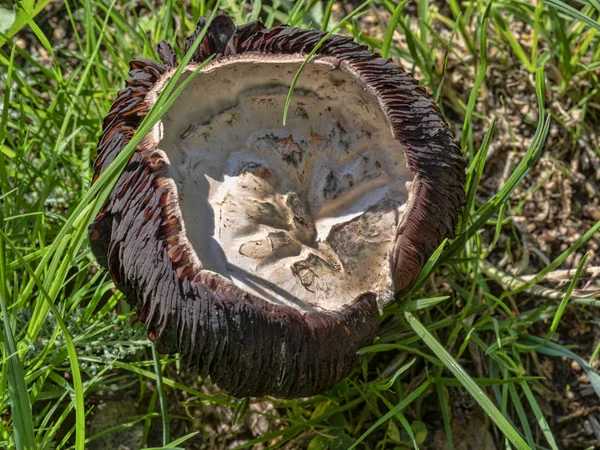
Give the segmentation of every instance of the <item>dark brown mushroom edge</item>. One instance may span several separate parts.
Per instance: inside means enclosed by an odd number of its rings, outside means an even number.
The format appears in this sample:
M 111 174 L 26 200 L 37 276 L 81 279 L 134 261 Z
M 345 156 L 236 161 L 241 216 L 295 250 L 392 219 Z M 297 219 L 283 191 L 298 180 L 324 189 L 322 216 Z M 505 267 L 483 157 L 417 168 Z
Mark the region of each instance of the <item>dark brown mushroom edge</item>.
M 280 26 L 266 30 L 258 21 L 237 28 L 228 16 L 216 16 L 179 81 L 185 80 L 209 55 L 217 55 L 196 76 L 136 150 L 89 231 L 93 252 L 146 324 L 149 336 L 161 353 L 176 353 L 223 389 L 236 397 L 268 395 L 287 398 L 315 395 L 331 387 L 348 374 L 358 361 L 357 350 L 373 342 L 381 309 L 413 284 L 422 266 L 445 237 L 452 237 L 464 199 L 465 163 L 456 142 L 432 100 L 407 72 L 345 36 L 329 36 L 303 70 L 293 93 L 286 126 L 282 124 L 284 105 L 294 74 L 325 33 Z M 132 60 L 130 76 L 104 121 L 95 167 L 94 181 L 126 145 L 178 66 L 174 50 L 166 41 L 157 46 L 162 61 Z M 190 49 L 206 22 L 202 19 L 193 35 L 186 39 L 184 50 Z

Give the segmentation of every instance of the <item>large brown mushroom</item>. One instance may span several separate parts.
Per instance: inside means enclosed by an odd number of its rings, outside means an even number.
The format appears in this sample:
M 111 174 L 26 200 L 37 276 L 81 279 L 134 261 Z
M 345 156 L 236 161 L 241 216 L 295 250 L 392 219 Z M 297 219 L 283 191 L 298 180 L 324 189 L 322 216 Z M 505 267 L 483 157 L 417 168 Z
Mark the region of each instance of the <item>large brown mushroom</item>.
M 435 105 L 407 72 L 344 36 L 330 36 L 305 67 L 295 88 L 286 125 L 281 124 L 285 100 L 294 75 L 325 33 L 282 26 L 266 29 L 257 21 L 237 28 L 228 16 L 216 16 L 180 81 L 211 55 L 217 55 L 199 73 L 136 150 L 89 231 L 93 252 L 138 312 L 159 352 L 175 353 L 233 396 L 272 396 L 288 398 L 318 394 L 347 375 L 359 359 L 355 353 L 374 339 L 380 309 L 414 284 L 421 267 L 444 238 L 452 236 L 464 198 L 465 163 L 453 137 Z M 95 168 L 94 181 L 126 145 L 178 66 L 175 54 L 168 42 L 157 45 L 162 61 L 132 60 L 130 76 L 104 121 Z M 194 34 L 185 41 L 186 52 L 206 24 L 201 19 Z

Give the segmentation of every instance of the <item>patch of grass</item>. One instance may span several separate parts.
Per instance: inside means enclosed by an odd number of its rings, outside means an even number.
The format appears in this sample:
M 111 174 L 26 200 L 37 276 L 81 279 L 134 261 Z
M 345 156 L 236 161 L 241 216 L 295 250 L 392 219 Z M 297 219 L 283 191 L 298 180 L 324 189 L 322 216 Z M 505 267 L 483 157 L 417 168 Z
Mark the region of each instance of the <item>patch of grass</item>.
M 238 400 L 198 386 L 199 379 L 179 372 L 177 358 L 155 356 L 142 330 L 107 274 L 99 270 L 87 244 L 86 229 L 139 141 L 185 87 L 176 85 L 178 73 L 131 143 L 92 188 L 89 183 L 101 121 L 124 82 L 130 58 L 156 57 L 152 44 L 163 38 L 177 45 L 193 29 L 198 18 L 216 11 L 216 1 L 168 2 L 88 0 L 56 2 L 26 0 L 16 3 L 14 15 L 0 8 L 0 89 L 0 302 L 2 317 L 0 376 L 0 448 L 87 448 L 113 434 L 141 426 L 143 446 L 162 445 L 166 448 L 202 448 L 215 437 L 198 425 L 195 415 L 220 407 L 231 412 L 228 438 L 243 448 L 259 447 L 358 448 L 431 448 L 440 437 L 450 449 L 464 436 L 457 429 L 461 402 L 468 402 L 482 425 L 471 430 L 479 440 L 513 448 L 566 448 L 573 442 L 562 439 L 547 399 L 568 395 L 540 358 L 564 358 L 579 364 L 588 381 L 595 404 L 600 396 L 600 379 L 595 368 L 600 350 L 597 332 L 587 351 L 566 331 L 574 326 L 572 317 L 585 318 L 575 325 L 598 331 L 598 291 L 580 289 L 588 266 L 599 266 L 596 244 L 600 221 L 582 220 L 573 238 L 541 260 L 542 251 L 526 239 L 523 210 L 537 208 L 530 199 L 558 177 L 573 177 L 568 161 L 583 153 L 592 169 L 600 157 L 600 149 L 590 144 L 599 128 L 600 9 L 597 0 L 572 3 L 550 0 L 537 3 L 498 1 L 449 2 L 372 0 L 356 17 L 335 1 L 221 1 L 218 11 L 230 13 L 238 23 L 259 18 L 268 26 L 282 22 L 334 32 L 338 29 L 398 62 L 420 79 L 440 104 L 468 159 L 467 201 L 456 238 L 439 246 L 409 294 L 384 312 L 377 341 L 360 352 L 365 356 L 362 367 L 327 393 L 308 399 L 273 401 L 267 410 L 258 401 Z M 132 392 L 144 413 L 124 419 L 122 424 L 89 431 L 94 413 L 109 392 Z M 499 75 L 519 80 L 528 110 L 516 125 L 489 105 L 494 98 L 493 82 Z M 242 425 L 247 415 L 264 415 L 270 424 L 266 432 L 235 435 L 233 423 Z M 514 162 L 502 182 L 490 191 L 488 180 L 496 175 L 494 159 L 500 153 Z M 561 285 L 548 285 L 547 278 L 561 268 L 578 269 Z M 564 170 L 537 175 L 542 159 L 563 161 Z M 584 148 L 565 155 L 555 150 L 561 138 L 574 147 L 584 141 Z M 504 95 L 500 103 L 509 104 L 513 95 Z

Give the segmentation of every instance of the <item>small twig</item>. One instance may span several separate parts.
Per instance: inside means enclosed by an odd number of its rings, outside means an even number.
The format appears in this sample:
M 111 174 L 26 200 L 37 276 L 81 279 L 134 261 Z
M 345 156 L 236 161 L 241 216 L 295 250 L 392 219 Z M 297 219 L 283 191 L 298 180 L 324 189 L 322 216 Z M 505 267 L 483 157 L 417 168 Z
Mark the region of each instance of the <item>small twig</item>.
M 591 425 L 596 439 L 600 440 L 600 421 L 592 414 L 588 415 L 587 417 Z
M 530 254 L 530 250 L 532 247 L 532 239 L 530 234 L 526 227 L 522 225 L 517 221 L 513 221 L 513 226 L 518 230 L 521 235 L 521 243 L 523 247 L 523 255 L 518 267 L 517 271 L 517 275 L 521 275 L 522 271 L 526 269 L 529 265 Z
M 491 277 L 503 285 L 506 290 L 513 290 L 518 288 L 526 283 L 525 277 L 516 277 L 506 273 L 484 260 L 479 261 L 482 272 Z M 525 289 L 524 292 L 546 298 L 553 299 L 561 299 L 564 297 L 565 293 L 554 289 L 536 285 L 530 287 Z M 589 299 L 600 297 L 600 292 L 595 292 L 588 296 L 584 297 L 571 296 L 571 301 L 583 301 L 583 302 L 595 304 L 595 302 Z
M 561 270 L 557 270 L 550 272 L 543 277 L 542 280 L 553 281 L 557 282 L 570 280 L 574 275 L 577 269 L 573 268 L 574 269 Z M 584 268 L 581 273 L 581 278 L 587 277 L 591 277 L 600 276 L 600 266 L 593 266 Z M 525 275 L 518 277 L 522 280 L 526 282 L 534 278 L 537 275 Z
M 555 420 L 557 424 L 562 424 L 571 421 L 580 417 L 584 417 L 589 415 L 597 411 L 600 411 L 600 407 L 593 407 L 589 408 L 583 408 L 565 416 L 559 417 Z

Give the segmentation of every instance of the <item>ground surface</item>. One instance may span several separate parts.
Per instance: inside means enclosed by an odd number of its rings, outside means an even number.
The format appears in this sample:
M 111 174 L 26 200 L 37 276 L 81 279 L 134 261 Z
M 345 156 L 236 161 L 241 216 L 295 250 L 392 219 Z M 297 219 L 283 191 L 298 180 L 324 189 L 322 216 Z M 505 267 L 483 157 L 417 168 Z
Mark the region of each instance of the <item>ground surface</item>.
M 0 447 L 14 448 L 15 429 L 27 430 L 27 418 L 19 421 L 10 405 L 28 401 L 7 389 L 9 385 L 28 393 L 33 405 L 32 423 L 38 448 L 65 448 L 76 444 L 76 424 L 86 423 L 87 449 L 129 449 L 159 445 L 197 431 L 181 448 L 348 448 L 382 418 L 386 419 L 364 437 L 358 448 L 504 449 L 507 433 L 493 416 L 486 415 L 434 347 L 425 344 L 401 307 L 386 311 L 377 341 L 362 367 L 324 396 L 283 402 L 270 399 L 234 400 L 166 356 L 159 361 L 164 385 L 157 387 L 152 356 L 144 331 L 106 275 L 97 269 L 81 226 L 65 223 L 87 191 L 100 122 L 124 81 L 127 59 L 151 55 L 150 43 L 165 37 L 178 44 L 194 25 L 194 18 L 209 11 L 212 3 L 194 2 L 186 9 L 175 3 L 117 2 L 103 32 L 108 2 L 37 3 L 30 12 L 36 26 L 23 26 L 12 38 L 16 50 L 11 64 L 11 44 L 0 38 L 0 85 L 5 97 L 0 118 L 2 255 L 0 263 L 1 293 L 7 309 L 2 352 Z M 486 3 L 477 1 L 464 6 L 461 26 L 454 35 L 444 71 L 445 50 L 453 31 L 458 2 L 408 2 L 394 33 L 389 55 L 418 79 L 435 96 L 472 165 L 471 174 L 481 174 L 466 216 L 472 223 L 497 192 L 515 188 L 468 241 L 442 257 L 444 263 L 403 302 L 477 383 L 528 444 L 540 448 L 600 448 L 600 383 L 597 379 L 600 343 L 600 209 L 600 46 L 597 29 L 542 3 L 495 2 L 486 24 Z M 342 29 L 380 52 L 395 4 L 383 1 L 367 6 L 365 14 Z M 282 2 L 275 13 L 271 2 L 264 2 L 256 18 L 319 28 L 328 12 L 320 6 Z M 540 115 L 540 98 L 551 121 L 537 161 L 518 184 L 512 177 L 533 157 L 544 114 Z M 83 380 L 77 384 L 69 342 L 46 302 L 45 291 L 63 314 Z M 7 325 L 12 331 L 21 357 L 24 385 L 17 385 L 18 370 L 8 362 Z M 225 2 L 221 5 L 241 23 L 252 13 L 250 3 Z M 360 3 L 333 3 L 330 24 L 338 23 Z M 564 311 L 559 305 L 586 252 L 587 260 Z M 579 13 L 598 22 L 599 10 L 573 2 Z M 542 63 L 545 86 L 536 92 L 536 67 Z M 449 297 L 424 308 L 416 300 Z M 166 402 L 168 419 L 161 415 L 161 395 Z M 483 67 L 482 44 L 487 50 L 487 68 Z M 483 155 L 481 169 L 476 169 L 477 155 Z M 393 417 L 384 416 L 392 407 L 398 407 Z M 485 137 L 494 125 L 489 148 Z M 58 232 L 69 224 L 66 239 Z M 171 425 L 166 439 L 163 423 Z

